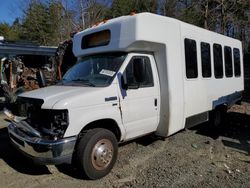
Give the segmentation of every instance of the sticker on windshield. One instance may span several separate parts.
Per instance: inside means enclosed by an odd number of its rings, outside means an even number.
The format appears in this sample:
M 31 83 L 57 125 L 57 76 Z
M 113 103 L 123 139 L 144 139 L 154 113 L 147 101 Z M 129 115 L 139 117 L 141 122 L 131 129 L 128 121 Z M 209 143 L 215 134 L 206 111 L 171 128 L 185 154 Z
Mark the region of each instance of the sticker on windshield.
M 108 70 L 104 69 L 103 68 L 100 72 L 100 74 L 101 74 L 112 77 L 116 74 L 114 73 L 116 72 Z

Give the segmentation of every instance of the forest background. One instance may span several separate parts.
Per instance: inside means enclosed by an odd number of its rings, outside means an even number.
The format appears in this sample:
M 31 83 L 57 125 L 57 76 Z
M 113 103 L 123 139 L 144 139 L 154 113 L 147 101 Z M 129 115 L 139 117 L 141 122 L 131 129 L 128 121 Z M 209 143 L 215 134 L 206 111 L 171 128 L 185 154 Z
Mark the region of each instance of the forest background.
M 14 14 L 16 9 L 20 9 L 23 14 L 19 17 L 11 24 L 4 22 L 0 23 L 0 36 L 4 36 L 6 40 L 17 41 L 27 41 L 43 45 L 49 45 L 56 46 L 61 42 L 70 38 L 70 34 L 88 28 L 101 21 L 106 20 L 124 15 L 128 15 L 132 12 L 138 13 L 143 12 L 150 12 L 165 16 L 172 17 L 224 35 L 241 40 L 243 43 L 244 52 L 250 52 L 250 0 L 112 0 L 37 0 L 21 0 L 17 6 L 13 10 Z

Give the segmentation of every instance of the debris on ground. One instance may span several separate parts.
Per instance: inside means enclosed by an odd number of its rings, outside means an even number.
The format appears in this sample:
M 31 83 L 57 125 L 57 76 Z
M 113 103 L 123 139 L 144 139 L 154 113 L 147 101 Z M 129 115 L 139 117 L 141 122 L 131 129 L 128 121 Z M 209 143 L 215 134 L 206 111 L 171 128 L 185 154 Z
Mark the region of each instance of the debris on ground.
M 197 144 L 191 144 L 192 147 L 196 149 L 198 148 Z

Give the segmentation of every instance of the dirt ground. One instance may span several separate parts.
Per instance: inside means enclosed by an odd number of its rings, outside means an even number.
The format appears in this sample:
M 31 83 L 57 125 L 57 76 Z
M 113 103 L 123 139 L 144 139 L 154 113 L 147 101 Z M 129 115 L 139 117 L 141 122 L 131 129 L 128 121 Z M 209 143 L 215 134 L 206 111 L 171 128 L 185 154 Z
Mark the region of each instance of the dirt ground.
M 8 188 L 9 187 L 75 187 L 143 187 L 250 187 L 250 104 L 244 102 L 241 106 L 236 105 L 228 112 L 224 126 L 217 129 L 210 129 L 206 123 L 189 130 L 184 130 L 164 140 L 156 140 L 149 136 L 134 141 L 120 146 L 118 160 L 112 172 L 107 176 L 100 180 L 93 181 L 83 180 L 76 170 L 69 165 L 51 166 L 36 166 L 13 149 L 9 143 L 6 125 L 8 123 L 3 120 L 3 116 L 0 117 L 0 187 Z

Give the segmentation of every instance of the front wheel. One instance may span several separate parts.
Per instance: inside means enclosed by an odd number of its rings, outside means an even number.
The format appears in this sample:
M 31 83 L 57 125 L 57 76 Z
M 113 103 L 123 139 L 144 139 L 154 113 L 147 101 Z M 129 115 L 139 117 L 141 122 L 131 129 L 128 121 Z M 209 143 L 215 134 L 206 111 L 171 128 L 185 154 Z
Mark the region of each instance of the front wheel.
M 117 157 L 118 149 L 118 145 L 117 140 L 114 134 L 110 131 L 105 129 L 100 128 L 96 128 L 94 129 L 88 130 L 81 138 L 77 147 L 77 160 L 79 165 L 78 166 L 79 168 L 87 178 L 92 179 L 98 179 L 103 177 L 107 175 L 112 169 L 116 161 Z

